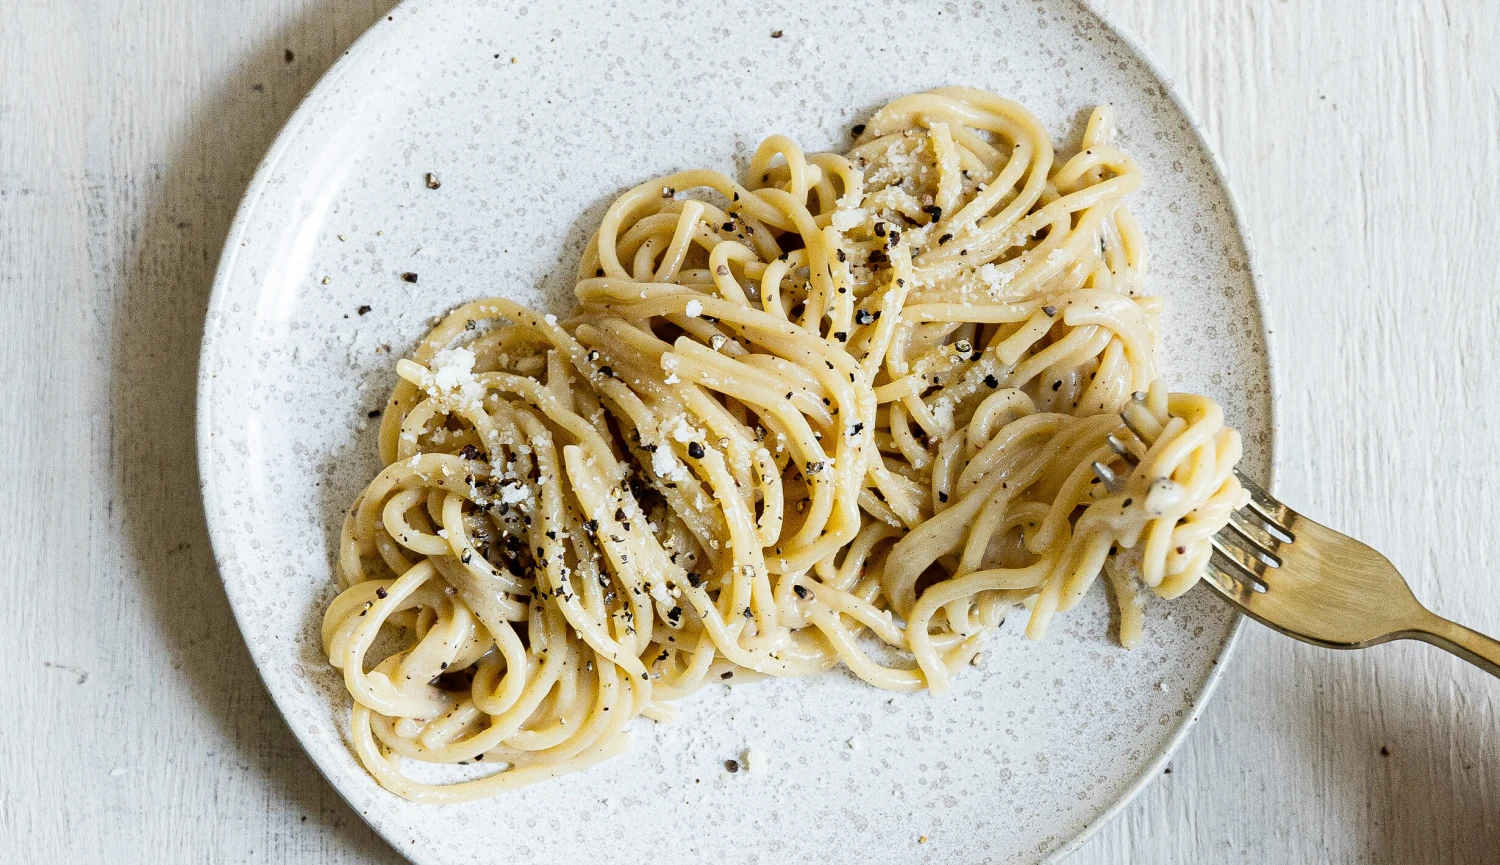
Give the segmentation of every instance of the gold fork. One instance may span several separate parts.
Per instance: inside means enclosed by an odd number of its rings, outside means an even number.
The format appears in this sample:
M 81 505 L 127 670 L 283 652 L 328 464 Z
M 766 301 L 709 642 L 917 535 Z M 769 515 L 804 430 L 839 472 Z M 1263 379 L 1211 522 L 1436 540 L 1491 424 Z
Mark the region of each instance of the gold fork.
M 1278 501 L 1236 470 L 1236 478 L 1251 496 L 1247 506 L 1230 514 L 1229 524 L 1212 538 L 1214 553 L 1204 573 L 1205 582 L 1244 613 L 1280 633 L 1321 646 L 1344 649 L 1364 648 L 1396 639 L 1416 639 L 1435 645 L 1500 677 L 1500 641 L 1432 613 L 1418 601 L 1398 571 L 1382 554 L 1365 544 L 1304 517 Z M 1141 394 L 1120 414 L 1130 432 L 1147 445 L 1153 440 L 1134 416 L 1146 409 Z M 1118 437 L 1111 434 L 1108 445 L 1133 468 L 1140 461 L 1134 450 Z M 1116 489 L 1124 482 L 1102 462 L 1093 463 L 1094 471 L 1108 488 Z

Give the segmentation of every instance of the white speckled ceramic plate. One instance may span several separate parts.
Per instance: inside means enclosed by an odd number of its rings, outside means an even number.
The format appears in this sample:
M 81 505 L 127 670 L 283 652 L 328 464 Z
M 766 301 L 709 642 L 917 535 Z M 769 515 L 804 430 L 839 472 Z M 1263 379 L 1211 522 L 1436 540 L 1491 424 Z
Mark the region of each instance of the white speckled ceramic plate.
M 739 167 L 764 135 L 785 131 L 809 149 L 843 148 L 851 126 L 892 96 L 946 84 L 973 84 L 1022 100 L 1064 141 L 1075 140 L 1092 104 L 1114 102 L 1125 149 L 1141 163 L 1147 183 L 1131 204 L 1151 243 L 1152 286 L 1168 298 L 1166 367 L 1177 387 L 1214 394 L 1246 436 L 1248 469 L 1265 475 L 1271 451 L 1271 396 L 1260 314 L 1234 208 L 1211 156 L 1163 82 L 1127 42 L 1072 2 L 893 0 L 848 4 L 770 1 L 732 5 L 669 0 L 539 3 L 409 0 L 371 30 L 329 73 L 283 131 L 251 185 L 227 243 L 205 328 L 199 395 L 199 444 L 204 496 L 218 565 L 250 651 L 287 722 L 333 785 L 398 849 L 418 863 L 615 861 L 692 862 L 1032 862 L 1062 855 L 1156 774 L 1201 707 L 1235 634 L 1237 618 L 1204 589 L 1150 608 L 1144 645 L 1129 653 L 1110 642 L 1108 607 L 1099 591 L 1033 645 L 1008 622 L 948 695 L 889 695 L 838 671 L 810 680 L 710 688 L 683 702 L 680 723 L 634 722 L 634 750 L 597 768 L 490 801 L 440 807 L 411 804 L 381 790 L 353 759 L 346 742 L 348 698 L 320 650 L 317 622 L 334 589 L 329 566 L 342 509 L 378 468 L 369 411 L 383 403 L 396 360 L 425 330 L 429 317 L 464 299 L 496 293 L 559 312 L 568 308 L 576 259 L 608 201 L 630 184 L 686 166 Z M 726 775 L 722 764 L 753 745 L 766 755 L 763 771 Z

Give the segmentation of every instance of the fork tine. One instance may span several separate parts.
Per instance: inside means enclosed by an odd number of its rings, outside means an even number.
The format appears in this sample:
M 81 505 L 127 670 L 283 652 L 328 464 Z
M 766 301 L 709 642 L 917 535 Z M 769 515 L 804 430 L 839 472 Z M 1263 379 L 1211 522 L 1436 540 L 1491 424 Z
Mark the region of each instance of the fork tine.
M 1280 560 L 1268 554 L 1260 554 L 1248 550 L 1236 544 L 1228 542 L 1217 534 L 1211 538 L 1213 549 L 1264 585 L 1267 570 L 1280 566 Z
M 1203 578 L 1224 595 L 1238 599 L 1242 598 L 1246 593 L 1246 586 L 1210 560 L 1205 566 Z
M 1147 409 L 1143 400 L 1139 399 L 1134 399 L 1127 403 L 1120 413 L 1120 417 L 1128 429 L 1143 443 L 1148 446 L 1152 444 L 1160 433 L 1160 425 Z
M 1125 487 L 1124 481 L 1113 472 L 1108 466 L 1101 462 L 1095 461 L 1091 464 L 1094 472 L 1110 493 L 1117 492 Z
M 1229 517 L 1229 527 L 1245 541 L 1273 555 L 1277 554 L 1283 544 L 1288 542 L 1267 531 L 1258 525 L 1242 516 L 1239 511 L 1231 511 Z
M 1262 593 L 1267 591 L 1267 584 L 1260 576 L 1246 569 L 1239 563 L 1223 552 L 1219 544 L 1215 543 L 1213 553 L 1210 558 L 1209 566 L 1216 568 L 1229 578 L 1245 586 L 1251 592 Z
M 1117 436 L 1112 433 L 1106 436 L 1106 442 L 1111 449 L 1131 466 L 1133 467 L 1139 464 L 1140 458 L 1130 449 L 1128 445 Z
M 1288 535 L 1287 540 L 1292 540 L 1289 529 L 1292 519 L 1298 515 L 1297 513 L 1268 494 L 1257 484 L 1253 482 L 1236 468 L 1235 475 L 1240 485 L 1251 495 L 1250 507 L 1272 525 Z

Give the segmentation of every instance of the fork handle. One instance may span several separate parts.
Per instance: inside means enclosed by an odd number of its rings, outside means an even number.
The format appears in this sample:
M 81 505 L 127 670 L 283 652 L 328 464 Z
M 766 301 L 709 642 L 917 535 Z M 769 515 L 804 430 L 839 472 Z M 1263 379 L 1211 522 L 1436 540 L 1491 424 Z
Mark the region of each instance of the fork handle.
M 1443 649 L 1478 666 L 1493 675 L 1500 677 L 1500 641 L 1429 612 L 1417 625 L 1413 637 Z

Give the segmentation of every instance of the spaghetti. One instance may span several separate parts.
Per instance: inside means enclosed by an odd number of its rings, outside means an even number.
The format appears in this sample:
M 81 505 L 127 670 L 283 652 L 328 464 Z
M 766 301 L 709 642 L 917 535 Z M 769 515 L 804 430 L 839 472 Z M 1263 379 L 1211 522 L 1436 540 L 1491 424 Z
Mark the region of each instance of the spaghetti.
M 628 747 L 627 721 L 672 716 L 672 701 L 710 682 L 808 675 L 840 664 L 882 689 L 943 691 L 1011 608 L 1023 603 L 1032 640 L 1104 575 L 1126 647 L 1140 640 L 1144 592 L 1175 598 L 1195 584 L 1210 554 L 1209 539 L 1245 497 L 1232 474 L 1241 442 L 1210 398 L 1166 392 L 1157 370 L 1162 300 L 1142 294 L 1146 263 L 1142 234 L 1122 201 L 1141 181 L 1136 165 L 1113 145 L 1109 108 L 1094 110 L 1077 153 L 1060 160 L 1039 121 L 1018 104 L 974 89 L 946 88 L 898 99 L 874 114 L 847 154 L 806 154 L 782 135 L 764 141 L 741 183 L 712 170 L 683 171 L 633 188 L 611 205 L 581 260 L 575 309 L 563 320 L 493 297 L 454 309 L 399 365 L 378 438 L 383 469 L 348 509 L 336 560 L 340 592 L 325 614 L 322 641 L 354 700 L 351 740 L 360 760 L 384 787 L 410 799 L 443 803 L 482 797 L 589 766 Z M 449 784 L 421 784 L 403 773 L 400 760 L 497 765 L 498 772 Z M 1111 450 L 1105 437 L 1123 431 L 1122 408 L 1154 436 L 1133 468 Z M 1108 491 L 1090 468 L 1095 461 L 1114 467 L 1124 483 Z

